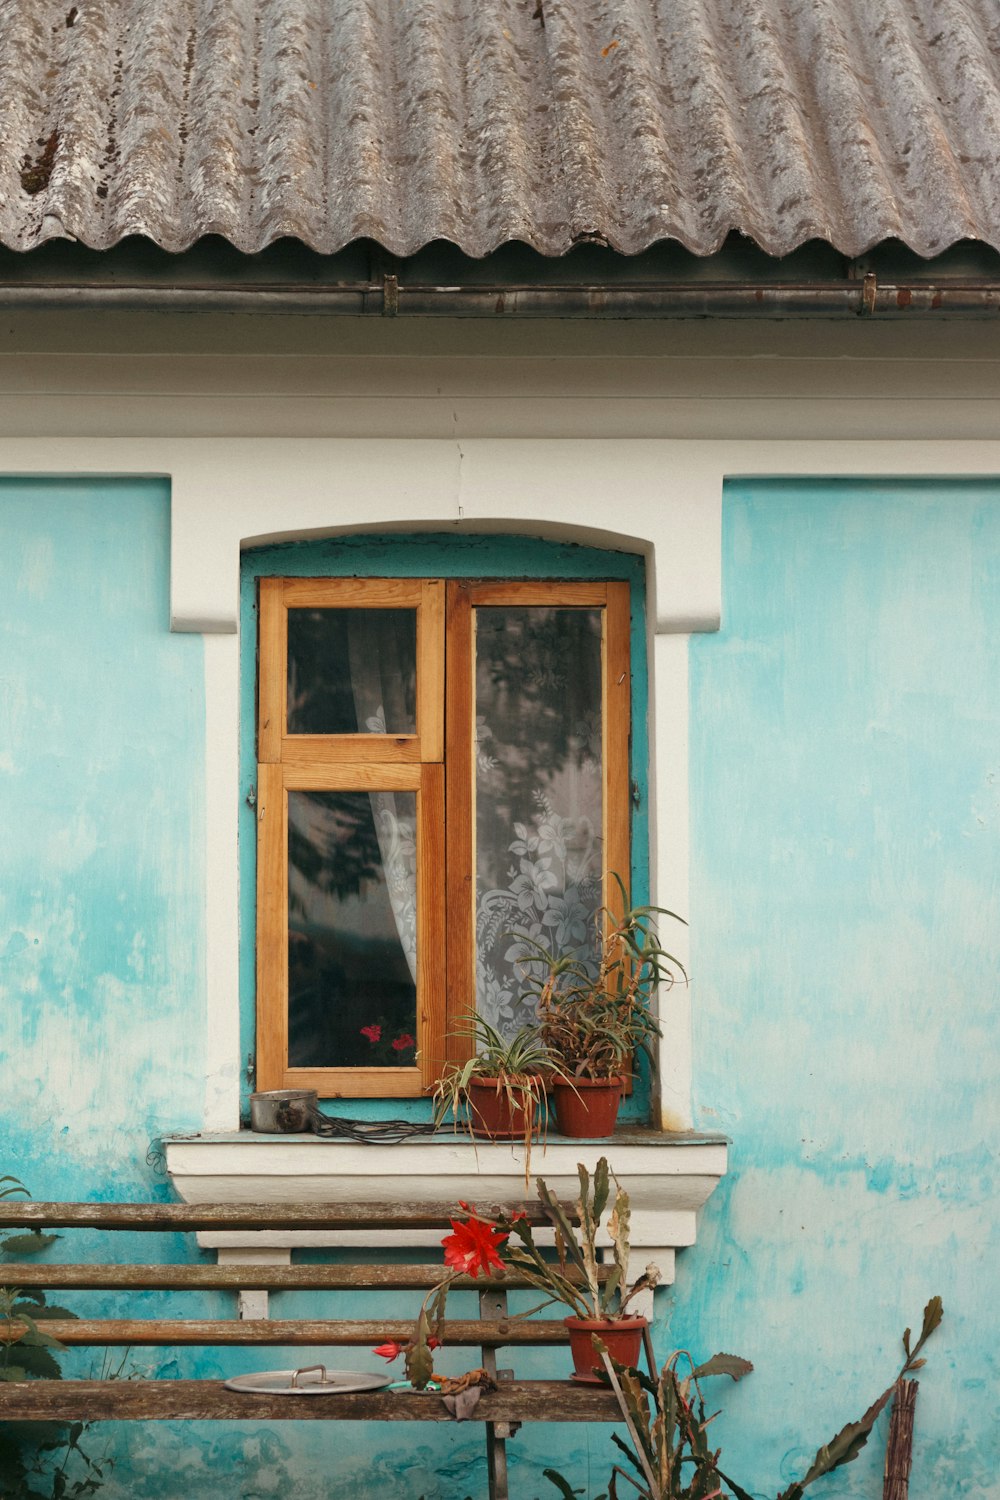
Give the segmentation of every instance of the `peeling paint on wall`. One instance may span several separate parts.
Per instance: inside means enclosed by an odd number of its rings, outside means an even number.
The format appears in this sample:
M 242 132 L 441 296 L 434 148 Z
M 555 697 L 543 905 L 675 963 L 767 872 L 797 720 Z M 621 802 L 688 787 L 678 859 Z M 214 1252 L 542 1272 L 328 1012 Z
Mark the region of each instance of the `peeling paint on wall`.
M 802 1473 L 816 1445 L 859 1411 L 897 1367 L 897 1337 L 937 1292 L 947 1311 L 921 1379 L 911 1500 L 996 1495 L 995 1355 L 991 1338 L 998 1193 L 990 1140 L 995 1129 L 1000 701 L 1000 485 L 752 482 L 731 485 L 725 507 L 725 628 L 691 645 L 691 890 L 698 1124 L 733 1135 L 732 1170 L 704 1211 L 697 1245 L 678 1256 L 676 1286 L 660 1297 L 656 1347 L 745 1353 L 758 1367 L 749 1380 L 722 1393 L 715 1433 L 733 1473 L 763 1498 Z M 199 1123 L 204 1072 L 203 888 L 203 676 L 199 638 L 167 633 L 167 497 L 163 484 L 7 482 L 0 494 L 0 1171 L 18 1171 L 42 1197 L 166 1194 L 143 1157 L 152 1135 Z M 109 1425 L 99 1433 L 118 1461 L 105 1500 L 341 1500 L 374 1493 L 388 1500 L 481 1500 L 486 1482 L 478 1429 L 322 1429 L 321 1424 Z M 549 1500 L 540 1469 L 554 1461 L 590 1499 L 606 1486 L 611 1454 L 605 1429 L 523 1429 L 511 1445 L 512 1492 L 523 1500 Z M 273 1364 L 276 1351 L 135 1351 L 134 1368 L 178 1376 Z M 860 1460 L 827 1486 L 832 1500 L 869 1500 L 880 1492 L 884 1424 Z M 332 1299 L 301 1299 L 274 1311 L 337 1313 Z M 518 1355 L 518 1372 L 543 1374 L 551 1354 Z M 115 1299 L 79 1295 L 73 1306 L 113 1312 Z M 202 1301 L 205 1315 L 232 1311 L 220 1293 Z M 153 1254 L 197 1255 L 178 1238 Z M 170 1311 L 165 1293 L 148 1310 Z
M 203 802 L 204 712 L 200 638 L 168 634 L 169 490 L 165 481 L 5 481 L 0 484 L 0 1038 L 4 1169 L 24 1177 L 37 1197 L 143 1196 L 164 1190 L 145 1165 L 147 1149 L 159 1132 L 197 1123 L 203 1090 L 204 978 Z

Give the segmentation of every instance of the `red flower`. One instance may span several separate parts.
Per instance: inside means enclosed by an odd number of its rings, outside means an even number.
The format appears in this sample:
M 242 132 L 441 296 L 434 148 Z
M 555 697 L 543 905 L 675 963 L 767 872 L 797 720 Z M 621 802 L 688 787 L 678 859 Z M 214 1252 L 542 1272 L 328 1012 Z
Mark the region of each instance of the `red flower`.
M 395 1360 L 410 1347 L 410 1343 L 402 1343 L 395 1341 L 388 1341 L 373 1348 L 372 1352 L 389 1361 Z M 441 1340 L 432 1336 L 427 1340 L 428 1348 L 432 1350 L 441 1347 Z
M 391 1045 L 393 1049 L 398 1052 L 414 1047 L 416 1043 L 414 1038 L 410 1033 L 405 1033 L 392 1041 Z
M 497 1252 L 499 1247 L 503 1245 L 507 1237 L 489 1224 L 472 1216 L 466 1223 L 450 1220 L 454 1233 L 442 1239 L 445 1264 L 462 1273 L 477 1277 L 480 1273 L 488 1274 L 491 1269 L 504 1269 L 504 1264 Z
M 377 1024 L 371 1024 L 360 1029 L 360 1034 L 364 1036 L 370 1043 L 374 1044 L 379 1042 L 381 1038 L 382 1030 L 381 1026 Z

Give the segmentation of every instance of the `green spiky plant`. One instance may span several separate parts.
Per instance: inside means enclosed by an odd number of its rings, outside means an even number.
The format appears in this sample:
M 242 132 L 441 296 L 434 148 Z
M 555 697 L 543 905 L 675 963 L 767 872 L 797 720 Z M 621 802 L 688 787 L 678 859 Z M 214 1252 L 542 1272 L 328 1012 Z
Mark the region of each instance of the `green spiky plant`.
M 63 1347 L 37 1326 L 46 1318 L 73 1318 L 73 1314 L 64 1308 L 49 1306 L 44 1293 L 33 1289 L 24 1291 L 0 1285 L 0 1380 L 17 1381 L 29 1378 L 60 1378 L 61 1371 L 50 1351 Z M 0 1235 L 0 1252 L 4 1255 L 28 1255 L 37 1253 L 54 1243 L 58 1236 L 29 1231 Z M 29 1192 L 19 1180 L 10 1175 L 0 1178 L 0 1198 L 29 1197 Z
M 475 1051 L 464 1063 L 448 1064 L 433 1091 L 433 1122 L 439 1129 L 450 1111 L 456 1128 L 461 1124 L 472 1134 L 473 1124 L 468 1098 L 469 1083 L 475 1078 L 497 1081 L 499 1092 L 513 1111 L 523 1111 L 526 1186 L 530 1169 L 531 1142 L 544 1127 L 547 1117 L 545 1078 L 557 1067 L 552 1056 L 540 1037 L 537 1026 L 530 1024 L 522 1027 L 508 1040 L 481 1016 L 475 1016 L 469 1025 L 455 1033 L 473 1039 Z
M 621 1366 L 604 1352 L 602 1358 L 628 1431 L 628 1443 L 614 1433 L 612 1439 L 631 1466 L 628 1470 L 615 1463 L 606 1492 L 595 1500 L 619 1500 L 619 1480 L 630 1487 L 620 1495 L 638 1496 L 640 1500 L 754 1500 L 750 1493 L 720 1468 L 720 1450 L 711 1448 L 706 1431 L 714 1415 L 707 1414 L 700 1381 L 713 1376 L 727 1376 L 737 1381 L 752 1370 L 752 1364 L 733 1355 L 719 1354 L 682 1377 L 677 1370 L 681 1360 L 691 1360 L 684 1350 L 673 1353 L 654 1382 L 638 1371 Z M 919 1353 L 943 1318 L 942 1298 L 935 1296 L 925 1306 L 920 1337 L 911 1349 L 909 1327 L 903 1335 L 904 1363 L 895 1379 L 857 1421 L 849 1423 L 818 1450 L 806 1475 L 776 1496 L 776 1500 L 800 1500 L 808 1486 L 857 1457 L 866 1444 L 877 1418 L 888 1404 L 900 1382 L 925 1364 Z M 543 1471 L 565 1500 L 576 1500 L 578 1494 L 556 1470 Z
M 608 1321 L 628 1316 L 628 1305 L 638 1293 L 656 1286 L 661 1276 L 658 1268 L 651 1264 L 633 1284 L 628 1284 L 630 1204 L 628 1195 L 609 1168 L 607 1158 L 600 1157 L 592 1178 L 582 1163 L 577 1166 L 581 1192 L 575 1205 L 579 1226 L 575 1226 L 541 1177 L 537 1179 L 538 1196 L 555 1231 L 556 1263 L 546 1258 L 536 1245 L 530 1224 L 524 1218 L 502 1215 L 495 1220 L 497 1227 L 509 1236 L 503 1255 L 505 1261 L 534 1287 L 546 1293 L 549 1299 L 564 1304 L 575 1317 Z M 606 1276 L 601 1275 L 597 1241 L 603 1217 L 609 1206 L 612 1180 L 616 1192 L 606 1224 L 613 1251 L 613 1265 Z M 570 1270 L 580 1273 L 581 1281 L 570 1279 Z
M 6 1422 L 0 1435 L 0 1497 L 4 1500 L 86 1500 L 100 1489 L 111 1460 L 96 1460 L 79 1444 L 87 1425 L 83 1423 L 35 1422 L 22 1424 Z M 17 1382 L 29 1379 L 60 1379 L 62 1374 L 56 1355 L 64 1346 L 44 1331 L 45 1319 L 73 1319 L 77 1315 L 65 1308 L 48 1303 L 43 1291 L 0 1286 L 0 1381 Z M 59 1236 L 32 1231 L 0 1235 L 0 1255 L 35 1255 L 56 1241 Z M 17 1178 L 7 1175 L 0 1177 L 0 1198 L 30 1197 L 29 1191 Z

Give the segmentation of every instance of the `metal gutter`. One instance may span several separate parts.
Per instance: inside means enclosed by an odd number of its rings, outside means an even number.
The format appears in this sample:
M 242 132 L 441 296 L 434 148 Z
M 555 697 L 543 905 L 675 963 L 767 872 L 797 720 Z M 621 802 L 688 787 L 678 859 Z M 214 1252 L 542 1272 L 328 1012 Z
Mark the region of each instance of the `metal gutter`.
M 166 286 L 144 285 L 0 283 L 0 309 L 56 311 L 79 310 L 192 313 L 203 312 L 345 316 L 485 318 L 567 318 L 587 320 L 698 318 L 837 318 L 853 316 L 881 318 L 930 313 L 949 318 L 978 318 L 1000 314 L 1000 282 L 879 284 L 870 273 L 863 280 L 837 283 L 779 283 L 756 285 L 740 282 L 573 285 L 461 285 L 405 284 L 392 274 L 375 281 L 323 285 Z

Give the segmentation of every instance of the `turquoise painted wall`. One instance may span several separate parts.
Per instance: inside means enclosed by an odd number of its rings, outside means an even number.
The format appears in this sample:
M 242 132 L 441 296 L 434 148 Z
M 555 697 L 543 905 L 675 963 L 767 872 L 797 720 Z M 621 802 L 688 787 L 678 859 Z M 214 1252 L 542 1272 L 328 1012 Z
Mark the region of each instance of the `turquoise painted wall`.
M 691 645 L 692 918 L 698 1124 L 732 1134 L 732 1173 L 703 1211 L 698 1244 L 678 1257 L 677 1287 L 661 1296 L 656 1345 L 736 1349 L 758 1366 L 744 1385 L 719 1392 L 718 1436 L 735 1474 L 762 1500 L 803 1470 L 815 1446 L 861 1409 L 895 1368 L 898 1335 L 937 1291 L 947 1311 L 922 1375 L 912 1500 L 996 1495 L 996 1409 L 990 1268 L 997 1263 L 996 1185 L 986 1147 L 995 1114 L 1000 704 L 1000 489 L 981 486 L 760 483 L 732 484 L 724 504 L 725 627 Z M 165 1196 L 167 1189 L 144 1155 L 157 1134 L 200 1124 L 204 1042 L 202 643 L 167 632 L 168 496 L 162 483 L 6 481 L 0 492 L 0 1169 L 26 1177 L 37 1196 Z M 93 1446 L 118 1458 L 106 1500 L 298 1499 L 477 1500 L 486 1492 L 477 1430 L 153 1425 L 101 1428 Z M 520 1433 L 510 1449 L 517 1498 L 547 1497 L 539 1469 L 555 1461 L 592 1497 L 607 1481 L 607 1432 L 548 1429 Z M 132 1369 L 209 1374 L 248 1364 L 244 1355 L 134 1351 Z M 882 1432 L 859 1463 L 811 1492 L 844 1500 L 879 1497 Z M 190 1245 L 167 1240 L 132 1252 L 192 1256 Z M 74 1296 L 74 1307 L 115 1311 L 115 1300 Z M 277 1314 L 306 1312 L 305 1300 L 275 1299 Z M 383 1309 L 403 1316 L 411 1304 L 398 1296 Z M 224 1315 L 221 1295 L 202 1309 Z
M 168 633 L 169 487 L 166 481 L 0 480 L 0 1056 L 2 1063 L 0 1168 L 29 1180 L 36 1196 L 141 1196 L 155 1184 L 145 1159 L 150 1141 L 169 1130 L 201 1121 L 205 1022 L 203 834 L 204 697 L 201 638 Z
M 769 1495 L 805 1469 L 813 1449 L 859 1411 L 894 1369 L 902 1328 L 919 1320 L 927 1296 L 941 1293 L 947 1314 L 922 1373 L 911 1500 L 1000 1494 L 996 1367 L 997 1181 L 989 1144 L 997 1126 L 996 1027 L 1000 946 L 1000 491 L 995 485 L 753 482 L 730 485 L 724 507 L 724 629 L 691 643 L 692 907 L 697 1123 L 732 1135 L 732 1174 L 704 1211 L 696 1250 L 683 1254 L 661 1342 L 733 1350 L 753 1359 L 757 1372 L 725 1397 L 717 1438 L 754 1494 Z M 883 1431 L 860 1460 L 809 1494 L 880 1497 Z
M 204 680 L 202 639 L 168 633 L 169 487 L 165 481 L 0 480 L 0 1173 L 17 1174 L 40 1199 L 167 1198 L 170 1190 L 148 1151 L 162 1133 L 201 1124 L 204 1090 Z M 132 1494 L 129 1456 L 149 1445 L 140 1430 L 106 1428 L 90 1444 L 96 1454 L 115 1450 L 120 1460 L 113 1498 Z M 125 1255 L 182 1258 L 185 1248 L 167 1237 L 131 1237 Z M 101 1239 L 78 1234 L 49 1253 L 55 1258 L 97 1258 Z M 100 1351 L 65 1359 L 70 1373 L 101 1372 Z M 71 1301 L 80 1314 L 100 1307 L 113 1316 L 117 1302 L 77 1294 Z M 143 1350 L 132 1365 L 150 1369 L 158 1358 Z

